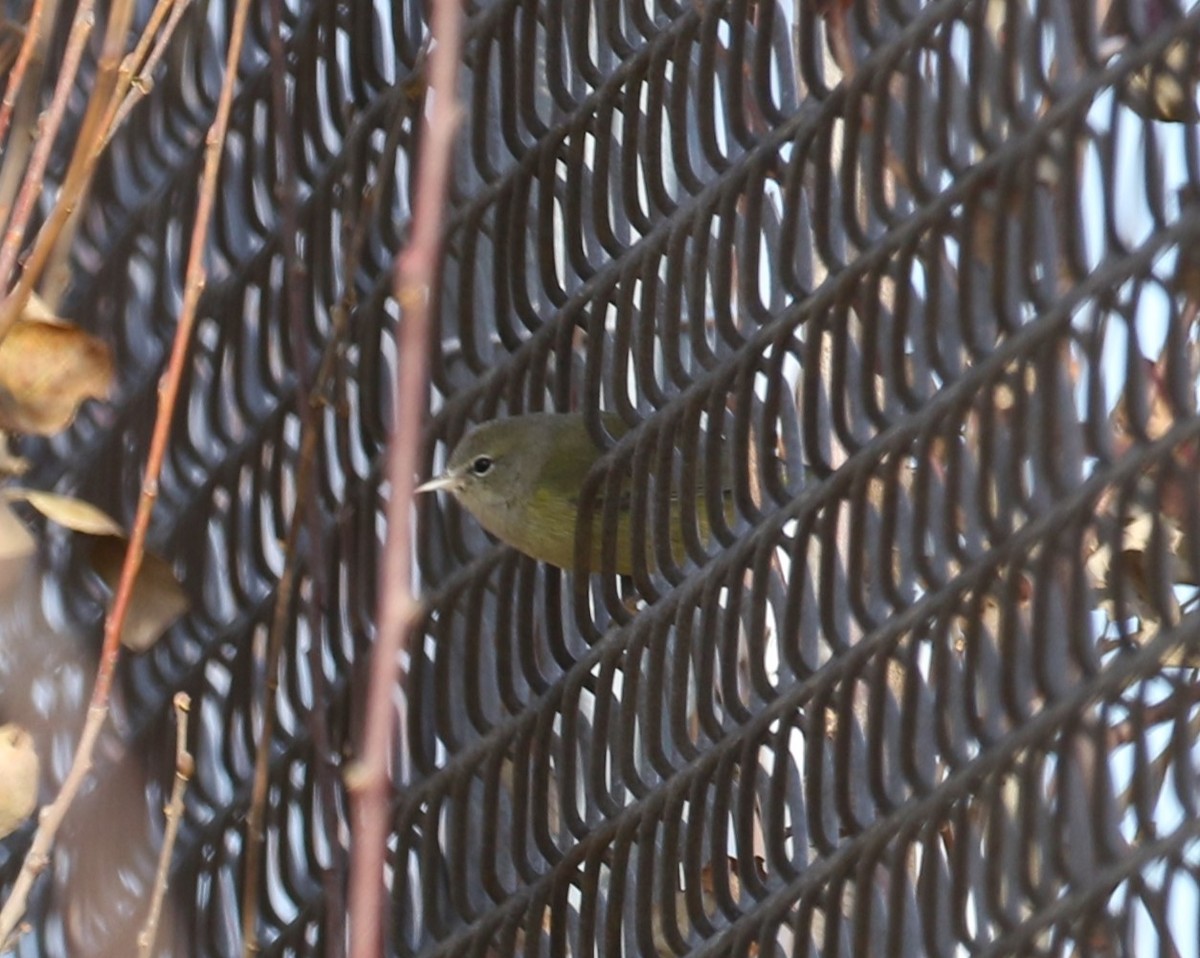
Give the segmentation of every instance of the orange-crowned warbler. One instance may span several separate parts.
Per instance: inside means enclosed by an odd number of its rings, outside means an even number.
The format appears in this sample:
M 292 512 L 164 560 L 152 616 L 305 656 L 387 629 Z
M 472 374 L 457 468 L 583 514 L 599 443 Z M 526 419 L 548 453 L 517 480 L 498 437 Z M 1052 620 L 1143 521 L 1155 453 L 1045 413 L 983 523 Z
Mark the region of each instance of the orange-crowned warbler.
M 536 413 L 485 422 L 466 434 L 453 451 L 442 474 L 418 487 L 417 492 L 447 490 L 491 534 L 527 555 L 568 570 L 574 569 L 576 522 L 584 479 L 601 453 L 591 438 L 581 413 Z M 617 515 L 616 572 L 632 573 L 633 547 L 629 501 L 623 501 Z M 599 571 L 603 549 L 602 523 L 604 514 L 602 485 L 593 508 L 594 523 L 591 541 L 591 569 Z M 684 553 L 679 507 L 672 510 L 672 554 L 680 560 Z M 603 414 L 605 429 L 618 438 L 628 430 L 618 415 Z M 697 518 L 702 541 L 709 534 L 703 495 L 697 494 Z M 622 499 L 628 500 L 629 476 Z M 648 547 L 648 565 L 654 566 Z

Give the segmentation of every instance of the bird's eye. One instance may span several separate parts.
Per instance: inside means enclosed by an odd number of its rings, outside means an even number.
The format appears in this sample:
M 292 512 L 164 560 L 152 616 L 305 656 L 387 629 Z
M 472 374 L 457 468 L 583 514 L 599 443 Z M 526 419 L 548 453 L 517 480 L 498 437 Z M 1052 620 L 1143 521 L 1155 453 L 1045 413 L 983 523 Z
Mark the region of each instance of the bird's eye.
M 471 464 L 471 471 L 476 477 L 480 477 L 484 476 L 490 472 L 493 466 L 493 461 L 490 457 L 484 456 L 479 456 L 474 459 Z

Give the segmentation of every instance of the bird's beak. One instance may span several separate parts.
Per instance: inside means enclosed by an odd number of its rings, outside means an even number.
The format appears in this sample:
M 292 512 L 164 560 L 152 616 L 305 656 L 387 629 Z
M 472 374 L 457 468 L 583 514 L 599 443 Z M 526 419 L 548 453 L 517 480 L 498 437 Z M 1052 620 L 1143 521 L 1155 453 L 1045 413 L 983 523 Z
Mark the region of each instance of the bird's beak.
M 444 475 L 436 477 L 422 484 L 415 488 L 414 493 L 417 494 L 452 488 L 456 483 L 455 477 L 445 474 Z

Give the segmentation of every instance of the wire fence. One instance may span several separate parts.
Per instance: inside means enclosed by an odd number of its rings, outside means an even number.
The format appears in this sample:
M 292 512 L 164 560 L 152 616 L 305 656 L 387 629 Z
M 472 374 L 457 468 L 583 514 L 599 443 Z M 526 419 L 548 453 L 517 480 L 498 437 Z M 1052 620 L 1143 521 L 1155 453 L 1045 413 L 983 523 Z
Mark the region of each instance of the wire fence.
M 582 525 L 623 496 L 633 517 L 635 569 L 564 572 L 491 540 L 452 499 L 427 496 L 418 505 L 417 570 L 427 609 L 406 661 L 388 864 L 387 944 L 392 955 L 1181 955 L 1200 953 L 1198 804 L 1200 496 L 1196 492 L 1200 197 L 1195 105 L 1200 13 L 1157 0 L 1090 5 L 1058 0 L 818 3 L 493 3 L 466 8 L 460 127 L 438 300 L 427 455 L 431 475 L 472 423 L 540 409 L 580 411 L 605 457 L 579 492 Z M 161 808 L 173 769 L 172 694 L 192 695 L 197 769 L 172 870 L 162 954 L 240 954 L 246 832 L 269 627 L 297 495 L 304 403 L 313 403 L 320 437 L 277 688 L 258 922 L 263 955 L 343 953 L 349 841 L 344 780 L 365 698 L 386 487 L 381 477 L 395 357 L 391 262 L 405 239 L 427 56 L 423 5 L 309 2 L 284 11 L 305 314 L 287 320 L 266 4 L 247 41 L 209 255 L 211 264 L 152 538 L 193 596 L 192 611 L 152 650 L 121 665 L 118 708 L 87 797 L 37 898 L 20 954 L 126 954 L 152 880 Z M 214 108 L 231 4 L 193 6 L 162 78 L 111 147 L 79 241 L 73 316 L 114 343 L 122 387 L 113 405 L 89 405 L 68 434 L 24 447 L 36 463 L 31 483 L 68 490 L 127 517 L 135 504 L 158 376 L 173 330 L 205 131 Z M 48 637 L 3 659 L 4 707 L 38 715 L 52 755 L 72 739 L 89 669 L 97 597 L 67 539 L 48 549 L 54 575 L 19 581 L 6 628 Z M 725 505 L 694 494 L 699 478 L 729 475 Z M 0 854 L 0 891 L 20 864 L 19 835 Z M 629 430 L 614 437 L 599 411 L 614 412 Z

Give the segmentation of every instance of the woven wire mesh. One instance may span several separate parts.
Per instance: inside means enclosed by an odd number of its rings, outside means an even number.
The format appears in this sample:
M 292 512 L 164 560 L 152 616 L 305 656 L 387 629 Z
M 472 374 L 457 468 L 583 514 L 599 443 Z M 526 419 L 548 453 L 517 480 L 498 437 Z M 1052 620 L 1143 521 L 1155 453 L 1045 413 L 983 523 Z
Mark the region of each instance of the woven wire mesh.
M 495 543 L 453 501 L 421 500 L 416 555 L 426 612 L 407 659 L 388 858 L 387 945 L 395 955 L 1198 954 L 1196 803 L 1196 451 L 1197 155 L 1191 85 L 1200 16 L 1150 2 L 1095 9 L 1073 2 L 598 3 L 499 2 L 466 9 L 463 105 L 438 298 L 427 458 L 432 471 L 472 422 L 539 409 L 581 410 L 606 457 L 580 492 L 581 512 L 601 514 L 621 486 L 653 559 L 631 575 L 564 573 Z M 303 315 L 286 318 L 276 110 L 271 100 L 268 5 L 256 7 L 243 61 L 209 253 L 210 271 L 151 538 L 193 594 L 194 610 L 150 652 L 122 663 L 116 717 L 87 797 L 36 900 L 23 954 L 127 954 L 143 912 L 172 764 L 171 694 L 192 694 L 197 768 L 172 872 L 163 954 L 236 954 L 264 648 L 295 503 L 303 405 L 317 392 L 316 477 L 277 689 L 259 925 L 264 955 L 341 952 L 349 846 L 344 772 L 365 696 L 386 488 L 381 479 L 395 357 L 390 262 L 403 243 L 426 88 L 422 4 L 297 3 L 285 12 L 288 97 L 298 200 Z M 123 380 L 114 404 L 89 406 L 69 433 L 37 447 L 33 478 L 131 516 L 162 366 L 179 301 L 205 131 L 214 111 L 231 5 L 197 3 L 161 77 L 105 160 L 77 251 L 73 315 L 114 343 Z M 83 698 L 92 646 L 68 639 L 9 654 L 5 706 L 22 697 L 61 752 Z M 96 621 L 97 603 L 67 543 L 54 540 L 55 574 L 9 613 L 10 627 Z M 690 494 L 733 462 L 729 512 Z M 686 556 L 665 547 L 672 485 L 684 503 Z M 633 428 L 614 444 L 598 410 L 616 411 Z M 313 371 L 328 352 L 333 374 L 314 388 Z M 0 862 L 6 888 L 19 854 Z

